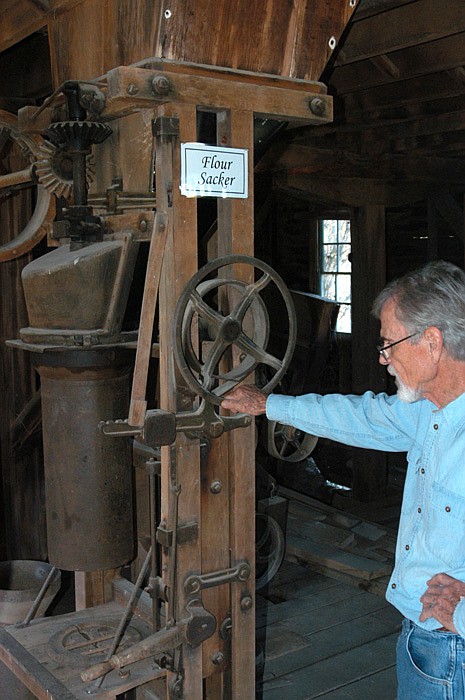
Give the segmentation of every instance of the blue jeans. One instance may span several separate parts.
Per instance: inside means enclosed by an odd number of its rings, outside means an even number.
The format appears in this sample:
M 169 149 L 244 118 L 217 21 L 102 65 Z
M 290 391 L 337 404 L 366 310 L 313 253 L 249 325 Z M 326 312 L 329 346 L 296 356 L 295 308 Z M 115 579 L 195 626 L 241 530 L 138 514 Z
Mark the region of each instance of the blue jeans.
M 465 639 L 456 634 L 445 632 L 424 630 L 408 620 L 404 620 L 401 633 L 397 643 L 397 666 L 398 688 L 397 700 L 465 700 Z

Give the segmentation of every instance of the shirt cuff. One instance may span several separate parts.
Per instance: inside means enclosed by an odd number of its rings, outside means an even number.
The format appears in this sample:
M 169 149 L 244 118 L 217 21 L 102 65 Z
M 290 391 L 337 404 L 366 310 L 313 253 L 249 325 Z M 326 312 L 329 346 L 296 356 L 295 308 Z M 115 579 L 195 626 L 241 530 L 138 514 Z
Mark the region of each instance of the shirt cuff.
M 286 424 L 290 416 L 290 405 L 295 397 L 276 394 L 271 394 L 267 397 L 266 408 L 266 417 L 270 420 Z
M 457 632 L 461 637 L 465 638 L 465 597 L 462 596 L 457 604 L 453 613 L 453 623 Z

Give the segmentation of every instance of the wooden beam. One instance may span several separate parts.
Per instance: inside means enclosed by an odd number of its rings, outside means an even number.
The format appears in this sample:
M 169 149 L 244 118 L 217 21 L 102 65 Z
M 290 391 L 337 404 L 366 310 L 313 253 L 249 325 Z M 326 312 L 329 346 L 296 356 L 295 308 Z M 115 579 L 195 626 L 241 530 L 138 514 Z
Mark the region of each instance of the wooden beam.
M 4 51 L 45 26 L 50 18 L 54 18 L 67 11 L 76 5 L 82 3 L 84 0 L 54 0 L 53 5 L 53 9 L 50 8 L 49 0 L 6 0 L 2 5 L 2 29 L 0 39 L 0 53 Z
M 37 7 L 44 12 L 48 11 L 50 8 L 50 0 L 28 0 L 30 3 Z
M 381 48 L 372 55 L 364 58 L 371 58 L 387 53 L 390 61 L 397 67 L 397 72 L 390 74 L 382 73 L 372 62 L 367 60 L 335 67 L 330 80 L 339 95 L 360 89 L 364 90 L 384 84 L 453 69 L 464 64 L 464 56 L 465 52 L 464 41 L 465 28 L 462 21 L 450 35 L 427 43 L 416 42 L 410 47 L 401 47 L 396 51 L 396 40 L 390 36 L 391 44 L 386 43 L 385 49 Z M 350 34 L 346 41 L 345 51 L 350 44 Z M 411 28 L 417 29 L 415 21 Z M 373 37 L 376 42 L 378 37 Z
M 385 216 L 385 206 L 371 205 L 355 208 L 351 223 L 352 279 L 352 385 L 355 393 L 361 393 L 367 390 L 382 391 L 386 389 L 387 374 L 386 369 L 379 364 L 376 346 L 379 335 L 379 323 L 371 315 L 371 309 L 374 299 L 386 283 Z M 387 482 L 387 458 L 385 453 L 372 450 L 355 450 L 353 460 L 353 485 L 354 497 L 363 501 L 377 500 L 383 495 Z
M 196 105 L 161 105 L 157 116 L 178 119 L 179 134 L 175 141 L 160 137 L 156 152 L 156 172 L 157 212 L 162 212 L 167 228 L 167 238 L 161 276 L 159 294 L 160 380 L 160 408 L 176 413 L 192 408 L 192 400 L 178 391 L 178 374 L 172 350 L 173 336 L 173 319 L 177 301 L 186 284 L 197 270 L 197 203 L 195 198 L 183 197 L 177 185 L 180 169 L 180 143 L 196 141 Z M 174 532 L 180 524 L 201 522 L 200 440 L 192 440 L 180 432 L 173 446 L 161 448 L 161 509 L 160 520 L 166 528 Z M 194 572 L 201 573 L 201 552 L 198 538 L 187 543 L 165 549 L 163 579 L 169 590 L 169 601 L 166 612 L 166 623 L 171 623 L 185 616 L 188 597 L 183 586 L 187 575 Z M 183 653 L 183 697 L 187 700 L 198 700 L 202 695 L 202 649 L 185 645 Z
M 435 185 L 426 183 L 402 182 L 379 180 L 371 178 L 348 178 L 319 176 L 315 177 L 292 175 L 285 175 L 274 178 L 273 185 L 276 189 L 284 191 L 299 197 L 304 197 L 313 202 L 318 201 L 334 205 L 363 206 L 367 204 L 382 204 L 386 206 L 397 206 L 414 202 L 424 199 L 435 189 Z
M 271 148 L 258 166 L 258 172 L 270 172 L 281 175 L 285 173 L 292 176 L 316 176 L 350 178 L 372 178 L 376 166 L 376 180 L 389 180 L 394 178 L 404 181 L 423 182 L 439 180 L 445 183 L 463 184 L 465 177 L 465 165 L 460 159 L 422 156 L 418 157 L 398 154 L 382 154 L 375 158 L 369 155 L 361 156 L 357 153 L 334 149 L 319 149 L 312 146 L 290 143 L 282 153 L 282 146 Z
M 465 16 L 462 5 L 455 0 L 444 0 L 439 10 L 437 0 L 417 0 L 379 13 L 358 21 L 356 12 L 353 23 L 344 46 L 344 54 L 335 64 L 339 65 L 359 61 L 374 56 L 441 39 L 465 30 Z
M 332 120 L 332 98 L 319 90 L 315 94 L 311 89 L 311 83 L 308 91 L 302 90 L 302 84 L 298 83 L 298 88 L 294 89 L 277 86 L 276 81 L 269 77 L 263 77 L 260 81 L 260 85 L 246 81 L 242 81 L 239 75 L 237 81 L 225 81 L 211 70 L 211 77 L 205 77 L 203 66 L 201 74 L 153 71 L 147 69 L 127 67 L 120 67 L 109 71 L 106 106 L 102 116 L 109 118 L 136 109 L 151 107 L 157 103 L 178 103 L 197 104 L 202 108 L 216 111 L 223 108 L 244 110 L 249 109 L 259 116 L 287 121 L 321 124 Z
M 348 92 L 335 98 L 335 109 L 347 116 L 347 121 L 356 121 L 358 114 L 364 114 L 375 113 L 381 110 L 390 110 L 392 114 L 397 110 L 400 114 L 403 108 L 415 110 L 424 103 L 439 101 L 463 96 L 463 85 L 457 81 L 455 76 L 451 76 L 449 71 L 434 73 L 407 78 L 395 82 L 381 83 L 374 86 L 364 86 L 353 92 Z
M 255 691 L 255 480 L 254 470 L 249 467 L 255 460 L 255 447 L 254 426 L 246 429 L 234 430 L 229 433 L 229 488 L 231 567 L 247 560 L 251 569 L 248 581 L 232 583 L 231 594 L 232 637 L 231 644 L 231 698 L 252 698 Z M 253 255 L 254 207 L 253 168 L 249 166 L 248 179 L 248 199 L 219 199 L 219 220 L 222 225 L 219 231 L 219 247 L 225 253 Z M 227 145 L 247 149 L 253 153 L 253 113 L 249 110 L 230 112 L 220 126 Z M 247 283 L 253 280 L 243 279 Z

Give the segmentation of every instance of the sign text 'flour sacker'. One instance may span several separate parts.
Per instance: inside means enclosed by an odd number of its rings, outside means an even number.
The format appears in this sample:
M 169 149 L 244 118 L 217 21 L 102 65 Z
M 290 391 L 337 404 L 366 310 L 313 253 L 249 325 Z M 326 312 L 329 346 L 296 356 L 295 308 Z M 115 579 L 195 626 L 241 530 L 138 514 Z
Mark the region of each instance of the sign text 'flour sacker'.
M 204 196 L 230 198 L 248 198 L 248 149 L 241 149 L 206 145 L 199 143 L 183 143 L 181 147 L 181 176 L 180 189 L 182 194 L 188 197 L 200 197 Z

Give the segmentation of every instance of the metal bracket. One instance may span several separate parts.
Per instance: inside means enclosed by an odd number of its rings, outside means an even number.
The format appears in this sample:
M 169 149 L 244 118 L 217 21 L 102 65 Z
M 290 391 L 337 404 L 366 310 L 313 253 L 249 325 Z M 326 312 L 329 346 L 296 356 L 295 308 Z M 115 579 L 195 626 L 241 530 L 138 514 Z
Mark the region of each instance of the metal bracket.
M 162 629 L 119 653 L 112 655 L 110 659 L 92 666 L 81 673 L 81 677 L 84 682 L 89 682 L 100 678 L 108 673 L 113 669 L 119 669 L 142 660 L 155 656 L 163 652 L 170 651 L 186 643 L 195 648 L 215 633 L 216 625 L 216 619 L 213 614 L 206 610 L 198 599 L 189 602 L 186 607 L 188 616 L 178 622 L 173 626 Z
M 250 575 L 251 571 L 250 565 L 245 560 L 234 567 L 205 574 L 191 575 L 187 577 L 184 584 L 184 588 L 186 595 L 192 595 L 204 589 L 218 586 L 227 583 L 238 581 L 243 582 L 247 581 Z
M 130 426 L 127 419 L 102 421 L 98 425 L 99 430 L 106 435 L 117 437 L 141 437 L 148 446 L 155 447 L 174 444 L 177 432 L 184 432 L 189 438 L 199 438 L 220 437 L 223 433 L 236 428 L 249 426 L 253 418 L 247 414 L 239 414 L 232 416 L 222 416 L 216 413 L 214 405 L 203 399 L 196 411 L 183 412 L 176 414 L 160 409 L 154 409 L 147 411 L 143 427 Z
M 198 524 L 197 522 L 192 522 L 178 527 L 176 533 L 176 540 L 177 544 L 185 544 L 193 542 L 197 540 L 199 531 Z M 169 530 L 161 525 L 157 529 L 157 542 L 164 547 L 171 547 L 173 542 L 173 530 Z
M 183 412 L 176 414 L 176 431 L 180 431 L 185 432 L 187 436 L 192 438 L 209 437 L 220 437 L 223 433 L 236 428 L 249 426 L 252 422 L 252 417 L 247 414 L 239 414 L 232 416 L 222 416 L 216 413 L 214 404 L 208 402 L 203 398 L 197 411 Z
M 179 119 L 175 117 L 160 116 L 152 121 L 152 132 L 155 137 L 163 140 L 167 140 L 179 137 Z

